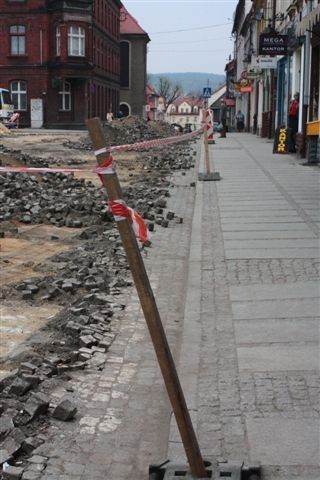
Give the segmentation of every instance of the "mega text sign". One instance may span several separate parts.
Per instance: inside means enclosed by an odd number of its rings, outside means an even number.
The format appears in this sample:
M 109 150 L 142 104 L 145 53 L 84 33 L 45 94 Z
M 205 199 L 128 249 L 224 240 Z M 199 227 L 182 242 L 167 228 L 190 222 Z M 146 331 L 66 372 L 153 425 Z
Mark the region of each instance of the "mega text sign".
M 259 45 L 259 55 L 285 55 L 287 52 L 288 35 L 280 35 L 273 33 L 269 33 L 267 34 L 260 34 Z

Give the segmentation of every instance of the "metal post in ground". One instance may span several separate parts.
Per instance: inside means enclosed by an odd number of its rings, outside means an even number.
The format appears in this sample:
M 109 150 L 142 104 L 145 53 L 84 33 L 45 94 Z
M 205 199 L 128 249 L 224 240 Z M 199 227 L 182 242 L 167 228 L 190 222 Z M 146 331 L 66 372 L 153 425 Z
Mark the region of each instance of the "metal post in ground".
M 120 235 L 138 294 L 144 315 L 150 334 L 171 404 L 186 453 L 192 475 L 196 478 L 207 478 L 207 473 L 194 430 L 176 369 L 163 327 L 162 323 L 137 242 L 128 218 L 122 218 L 117 224 Z M 106 141 L 101 122 L 99 118 L 94 118 L 87 121 L 87 125 L 97 158 L 97 162 L 101 166 L 108 160 L 110 153 L 107 148 Z M 119 181 L 116 173 L 113 171 L 106 174 L 101 175 L 102 182 L 107 194 L 109 201 L 122 200 L 122 193 Z

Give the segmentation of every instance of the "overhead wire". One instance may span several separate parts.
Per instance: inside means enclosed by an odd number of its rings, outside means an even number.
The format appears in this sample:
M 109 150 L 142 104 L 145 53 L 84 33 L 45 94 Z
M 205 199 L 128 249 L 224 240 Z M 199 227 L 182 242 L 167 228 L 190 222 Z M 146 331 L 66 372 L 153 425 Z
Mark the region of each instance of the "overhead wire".
M 224 38 L 219 37 L 213 38 L 208 38 L 200 40 L 180 41 L 176 41 L 173 43 L 177 44 L 196 43 L 201 43 L 205 42 L 214 41 L 226 40 L 230 39 L 230 36 L 226 37 L 222 37 Z M 172 41 L 170 42 L 156 42 L 156 45 L 168 45 L 168 44 L 172 45 Z
M 225 51 L 225 49 L 217 49 L 215 50 L 157 50 L 148 50 L 150 54 L 151 53 L 172 53 L 176 54 L 179 53 L 209 53 Z
M 193 27 L 189 28 L 172 30 L 156 32 L 149 32 L 149 35 L 165 34 L 170 33 L 176 33 L 190 31 L 201 30 L 206 29 L 213 28 L 230 25 L 232 24 L 232 22 L 228 22 L 226 23 L 211 25 L 201 26 L 197 27 Z

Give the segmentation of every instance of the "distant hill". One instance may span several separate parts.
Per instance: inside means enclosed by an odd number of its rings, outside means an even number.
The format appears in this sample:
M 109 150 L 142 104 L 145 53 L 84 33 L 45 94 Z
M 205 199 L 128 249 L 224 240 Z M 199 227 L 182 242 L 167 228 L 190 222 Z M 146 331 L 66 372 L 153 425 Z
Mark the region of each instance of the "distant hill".
M 212 91 L 216 89 L 219 85 L 225 83 L 225 76 L 220 74 L 207 73 L 195 72 L 186 72 L 184 73 L 164 73 L 148 74 L 148 80 L 156 90 L 158 83 L 160 77 L 164 77 L 171 81 L 174 84 L 179 84 L 182 86 L 184 94 L 195 93 L 203 93 L 203 88 L 207 86 L 211 87 Z

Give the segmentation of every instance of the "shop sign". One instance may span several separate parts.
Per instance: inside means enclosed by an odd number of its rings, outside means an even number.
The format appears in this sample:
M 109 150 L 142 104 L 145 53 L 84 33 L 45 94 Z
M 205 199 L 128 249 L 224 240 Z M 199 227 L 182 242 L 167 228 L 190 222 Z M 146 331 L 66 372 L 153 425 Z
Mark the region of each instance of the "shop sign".
M 235 106 L 235 100 L 233 99 L 227 99 L 229 98 L 225 99 L 225 103 L 226 105 L 231 107 L 234 106 Z
M 248 79 L 255 79 L 260 76 L 261 72 L 262 73 L 261 69 L 251 68 L 249 70 L 248 68 L 247 76 L 248 74 Z
M 254 90 L 253 89 L 252 85 L 247 85 L 249 86 L 241 86 L 240 88 L 240 92 L 243 93 L 250 93 Z
M 275 135 L 273 153 L 287 154 L 288 153 L 293 151 L 292 144 L 292 136 L 291 129 L 284 126 L 280 126 L 276 131 Z
M 288 35 L 282 35 L 274 33 L 270 33 L 266 34 L 260 34 L 259 45 L 259 55 L 269 55 L 273 56 L 278 55 L 286 55 L 287 53 Z
M 277 59 L 276 57 L 266 56 L 261 56 L 263 55 L 258 56 L 252 55 L 251 63 L 251 67 L 255 68 L 264 69 L 276 69 L 277 67 Z
M 234 89 L 239 91 L 241 87 L 241 83 L 239 82 L 234 82 L 233 85 Z

